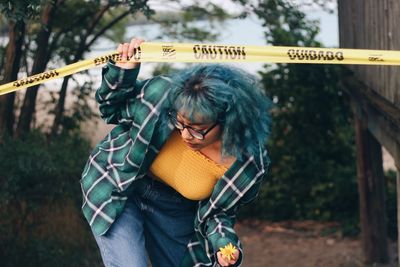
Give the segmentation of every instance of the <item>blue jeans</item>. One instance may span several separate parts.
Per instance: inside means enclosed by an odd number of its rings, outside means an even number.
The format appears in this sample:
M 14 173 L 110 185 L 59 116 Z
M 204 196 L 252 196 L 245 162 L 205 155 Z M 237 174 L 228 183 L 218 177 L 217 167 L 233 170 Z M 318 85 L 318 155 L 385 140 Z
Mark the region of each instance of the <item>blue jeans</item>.
M 100 250 L 105 267 L 147 267 L 147 256 L 148 254 L 153 267 L 176 267 L 180 265 L 180 262 L 186 250 L 186 246 L 194 234 L 194 221 L 197 205 L 197 201 L 192 201 L 185 198 L 170 187 L 162 183 L 146 177 L 137 182 L 135 189 L 131 196 L 127 201 L 123 212 L 116 220 L 105 234 L 101 236 L 94 235 Z

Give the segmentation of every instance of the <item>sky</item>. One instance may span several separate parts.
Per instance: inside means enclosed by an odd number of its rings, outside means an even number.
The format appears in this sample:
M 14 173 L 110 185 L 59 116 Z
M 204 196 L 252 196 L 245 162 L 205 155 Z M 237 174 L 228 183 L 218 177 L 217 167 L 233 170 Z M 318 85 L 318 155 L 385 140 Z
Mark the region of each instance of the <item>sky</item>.
M 328 2 L 327 7 L 336 11 L 333 13 L 329 13 L 317 5 L 313 4 L 315 0 L 289 0 L 300 7 L 310 19 L 316 19 L 320 20 L 321 32 L 319 37 L 320 39 L 326 47 L 338 47 L 338 27 L 337 8 L 336 1 L 330 0 L 325 0 Z M 252 26 L 247 28 L 245 32 L 241 31 L 236 32 L 244 33 L 249 37 L 251 41 L 255 42 L 254 45 L 260 45 L 259 40 L 265 41 L 262 32 L 262 28 L 259 23 L 255 18 L 252 18 L 253 24 L 248 21 L 246 26 Z M 211 0 L 207 1 L 202 1 L 199 3 L 205 3 L 210 2 L 218 5 L 231 13 L 238 13 L 244 8 L 240 4 L 234 3 L 230 0 Z M 149 0 L 148 2 L 150 6 L 156 10 L 167 10 L 176 11 L 178 7 L 176 4 L 169 2 L 157 0 Z M 248 38 L 240 38 L 240 36 L 233 36 L 230 38 L 225 38 L 230 41 L 239 41 L 248 40 Z M 184 4 L 192 3 L 196 0 L 180 0 L 179 3 Z M 252 2 L 259 2 L 256 0 L 249 0 Z
M 266 45 L 264 34 L 264 30 L 261 25 L 261 21 L 254 15 L 245 19 L 228 20 L 220 30 L 220 38 L 212 43 L 223 44 L 260 45 Z M 320 8 L 306 3 L 310 3 L 316 0 L 288 0 L 304 4 L 298 6 L 306 13 L 309 19 L 315 19 L 320 21 L 321 32 L 317 38 L 326 47 L 338 47 L 338 23 L 337 12 L 329 13 Z M 140 37 L 148 41 L 154 40 L 160 34 L 157 26 L 151 25 L 135 25 L 128 27 L 125 36 L 127 42 L 134 37 Z M 103 54 L 107 51 L 113 51 L 116 47 L 116 43 L 104 39 L 97 43 L 91 53 L 87 55 L 87 59 Z M 149 5 L 157 11 L 166 10 L 176 11 L 178 7 L 169 1 L 155 0 L 149 0 Z M 235 4 L 230 0 L 212 0 L 210 1 L 202 1 L 201 3 L 211 2 L 219 5 L 229 12 L 238 12 L 243 8 L 241 5 Z M 246 70 L 254 75 L 258 75 L 258 71 L 263 69 L 264 63 L 230 63 Z M 157 63 L 147 63 L 142 65 L 139 78 L 145 79 L 150 77 L 154 68 Z M 193 0 L 180 0 L 181 3 L 193 2 Z M 182 67 L 183 64 L 175 63 L 175 67 Z M 173 42 L 176 40 L 166 40 L 165 41 Z M 335 6 L 330 7 L 336 10 Z
M 256 15 L 245 19 L 228 20 L 221 29 L 219 39 L 212 43 L 223 44 L 260 45 L 266 45 L 264 34 L 264 30 L 261 25 L 261 21 L 256 18 Z M 329 13 L 318 7 L 307 5 L 299 5 L 310 19 L 320 20 L 321 31 L 317 39 L 322 42 L 325 47 L 338 47 L 338 23 L 337 12 Z M 126 37 L 128 41 L 133 36 L 138 37 L 142 37 L 147 41 L 153 40 L 159 33 L 154 25 L 137 25 L 128 27 Z M 242 68 L 253 74 L 258 75 L 257 72 L 263 69 L 264 63 L 231 63 L 238 67 Z M 168 2 L 157 0 L 150 0 L 149 5 L 156 10 L 171 10 L 175 11 L 177 7 Z M 239 12 L 242 6 L 233 4 L 230 0 L 213 0 L 209 2 L 221 5 L 226 11 L 233 12 Z M 151 74 L 154 64 L 151 63 L 142 64 L 141 77 L 148 78 Z M 113 43 L 102 44 L 102 47 L 115 47 Z M 311 2 L 314 0 L 291 0 L 297 2 Z M 193 0 L 183 0 L 184 4 Z M 175 40 L 165 40 L 173 42 Z M 208 2 L 204 0 L 202 3 Z

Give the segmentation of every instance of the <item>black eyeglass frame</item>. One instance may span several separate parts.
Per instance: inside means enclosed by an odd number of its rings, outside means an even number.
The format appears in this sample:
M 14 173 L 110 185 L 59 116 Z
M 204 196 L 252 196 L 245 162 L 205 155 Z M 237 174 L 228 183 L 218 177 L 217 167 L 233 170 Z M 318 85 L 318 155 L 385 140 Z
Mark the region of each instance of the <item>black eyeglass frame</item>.
M 201 131 L 193 128 L 192 126 L 188 125 L 185 124 L 178 121 L 177 116 L 175 112 L 168 112 L 168 116 L 170 119 L 175 128 L 181 131 L 182 132 L 185 128 L 188 129 L 189 134 L 194 138 L 198 139 L 199 140 L 204 140 L 206 135 L 214 128 L 218 125 L 218 122 L 215 123 L 206 130 L 205 131 Z M 196 134 L 199 134 L 199 136 L 194 135 L 193 132 Z

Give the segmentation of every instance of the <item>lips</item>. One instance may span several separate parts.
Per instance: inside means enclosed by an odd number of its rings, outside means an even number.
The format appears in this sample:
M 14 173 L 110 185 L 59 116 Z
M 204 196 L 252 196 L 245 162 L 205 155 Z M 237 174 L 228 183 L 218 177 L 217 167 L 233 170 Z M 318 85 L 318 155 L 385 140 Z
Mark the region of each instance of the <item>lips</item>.
M 194 148 L 198 145 L 192 143 L 186 142 L 185 143 L 186 145 L 192 148 Z

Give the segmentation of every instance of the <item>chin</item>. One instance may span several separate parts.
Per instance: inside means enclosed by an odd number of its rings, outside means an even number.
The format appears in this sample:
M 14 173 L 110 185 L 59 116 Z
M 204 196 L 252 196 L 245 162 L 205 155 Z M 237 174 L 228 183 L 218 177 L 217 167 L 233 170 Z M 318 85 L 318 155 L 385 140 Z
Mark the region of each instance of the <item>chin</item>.
M 196 151 L 201 149 L 201 147 L 199 145 L 186 143 L 186 146 L 192 150 Z

